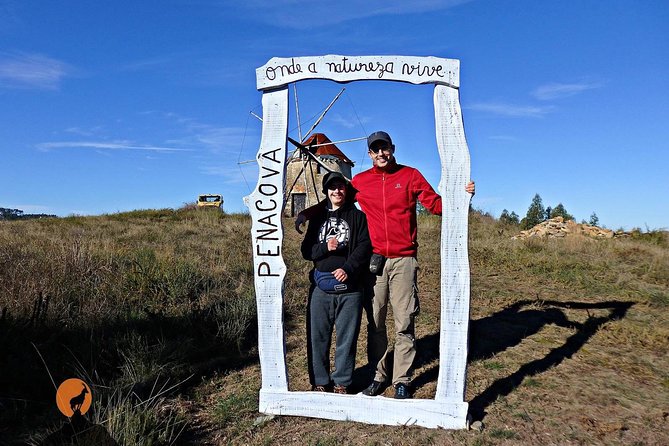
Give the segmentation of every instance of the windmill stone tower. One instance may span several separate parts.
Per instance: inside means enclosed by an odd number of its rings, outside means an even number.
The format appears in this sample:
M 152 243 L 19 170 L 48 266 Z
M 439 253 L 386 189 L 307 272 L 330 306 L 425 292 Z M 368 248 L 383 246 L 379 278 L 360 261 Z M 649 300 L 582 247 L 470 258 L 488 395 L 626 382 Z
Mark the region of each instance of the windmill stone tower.
M 313 133 L 303 144 L 320 162 L 315 161 L 312 157 L 298 151 L 295 156 L 289 159 L 286 170 L 286 206 L 284 212 L 285 216 L 294 217 L 302 210 L 317 203 L 326 197 L 322 192 L 322 177 L 330 171 L 340 172 L 347 178 L 351 179 L 351 170 L 354 164 L 324 133 Z

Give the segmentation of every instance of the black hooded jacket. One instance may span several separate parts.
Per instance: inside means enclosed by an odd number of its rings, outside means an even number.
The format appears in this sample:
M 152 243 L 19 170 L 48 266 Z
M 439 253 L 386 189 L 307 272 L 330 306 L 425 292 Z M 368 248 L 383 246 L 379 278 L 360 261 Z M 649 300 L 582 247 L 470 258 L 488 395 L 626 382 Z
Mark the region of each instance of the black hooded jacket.
M 347 201 L 343 206 L 333 211 L 328 202 L 328 208 L 321 207 L 317 215 L 313 216 L 309 223 L 306 234 L 301 246 L 302 255 L 307 260 L 312 260 L 319 271 L 331 272 L 341 267 L 348 275 L 347 283 L 353 285 L 357 283 L 362 276 L 361 271 L 368 268 L 369 260 L 372 250 L 365 214 L 356 208 L 351 202 Z M 328 251 L 327 242 L 331 237 L 337 237 L 339 245 L 335 251 Z

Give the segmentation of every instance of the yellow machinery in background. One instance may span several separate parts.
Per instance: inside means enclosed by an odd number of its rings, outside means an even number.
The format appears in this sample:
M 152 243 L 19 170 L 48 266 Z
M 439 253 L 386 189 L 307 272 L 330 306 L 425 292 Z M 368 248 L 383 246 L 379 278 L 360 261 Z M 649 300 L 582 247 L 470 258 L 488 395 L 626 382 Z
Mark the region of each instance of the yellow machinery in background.
M 197 205 L 198 208 L 203 208 L 214 207 L 222 209 L 223 199 L 222 195 L 218 194 L 202 194 L 198 196 Z

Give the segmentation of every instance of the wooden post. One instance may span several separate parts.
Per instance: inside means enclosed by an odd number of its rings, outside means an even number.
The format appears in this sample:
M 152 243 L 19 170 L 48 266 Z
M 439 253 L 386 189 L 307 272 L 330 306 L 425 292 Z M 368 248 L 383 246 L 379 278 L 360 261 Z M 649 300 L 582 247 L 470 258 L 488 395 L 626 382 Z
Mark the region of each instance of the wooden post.
M 288 100 L 287 87 L 263 94 L 263 120 L 261 144 L 257 157 L 259 168 L 258 184 L 248 200 L 252 222 L 253 253 L 259 334 L 258 338 L 262 377 L 262 389 L 287 392 L 288 384 L 286 364 L 283 319 L 283 282 L 286 270 L 282 255 L 283 230 L 281 213 L 284 196 L 287 127 L 288 121 Z
M 441 180 L 439 186 L 439 192 L 442 197 L 441 266 L 441 319 L 440 342 L 440 366 L 435 400 L 463 401 L 465 388 L 469 316 L 470 274 L 468 258 L 468 213 L 471 196 L 463 189 L 470 179 L 470 159 L 464 131 L 457 89 L 436 84 L 434 94 L 437 143 L 441 160 Z

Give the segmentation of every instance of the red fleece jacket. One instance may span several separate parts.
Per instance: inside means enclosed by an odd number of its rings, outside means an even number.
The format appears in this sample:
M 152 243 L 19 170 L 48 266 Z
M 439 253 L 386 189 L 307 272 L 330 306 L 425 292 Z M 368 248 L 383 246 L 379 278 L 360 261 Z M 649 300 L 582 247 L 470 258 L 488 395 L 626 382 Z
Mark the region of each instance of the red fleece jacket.
M 383 171 L 373 167 L 355 176 L 352 180 L 352 185 L 357 191 L 356 198 L 367 218 L 370 236 L 374 252 L 390 258 L 416 256 L 418 247 L 417 238 L 416 204 L 417 200 L 431 213 L 441 215 L 442 211 L 442 203 L 441 198 L 417 169 L 410 167 L 396 164 Z

